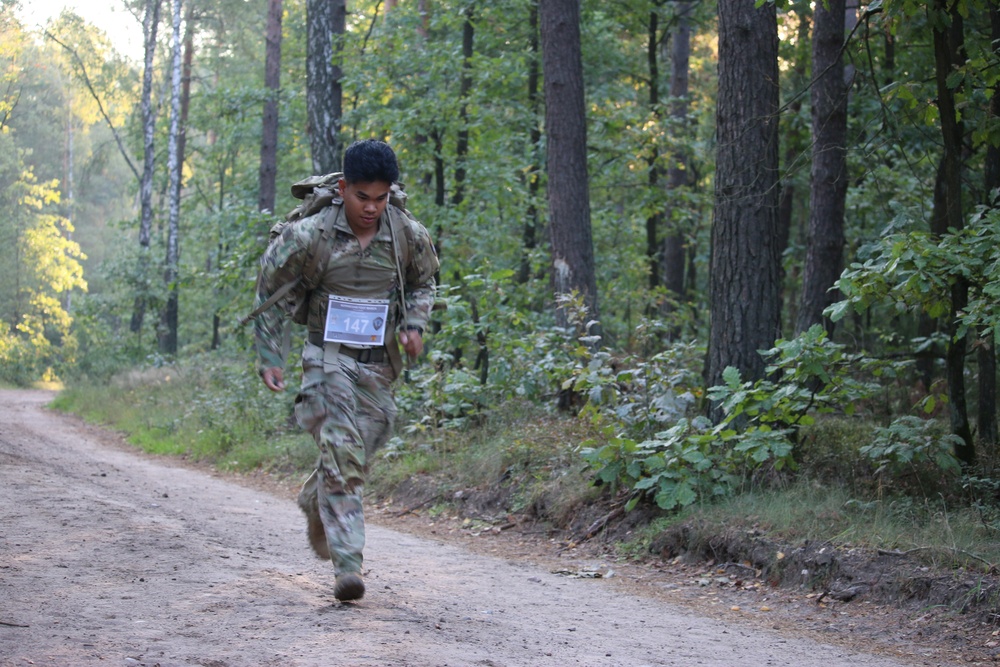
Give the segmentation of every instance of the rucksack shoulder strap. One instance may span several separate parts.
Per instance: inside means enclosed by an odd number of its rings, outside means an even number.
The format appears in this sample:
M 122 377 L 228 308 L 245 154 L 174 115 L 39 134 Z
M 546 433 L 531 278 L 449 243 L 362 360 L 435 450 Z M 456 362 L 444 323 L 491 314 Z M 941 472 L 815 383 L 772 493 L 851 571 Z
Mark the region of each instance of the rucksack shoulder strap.
M 315 236 L 304 266 L 302 274 L 302 279 L 307 290 L 312 290 L 318 285 L 327 264 L 332 253 L 335 224 L 343 209 L 341 205 L 334 204 L 325 208 Z
M 296 287 L 300 282 L 300 277 L 283 285 L 279 288 L 264 302 L 250 313 L 239 320 L 238 325 L 242 327 L 255 319 L 262 313 L 266 311 L 277 303 Z

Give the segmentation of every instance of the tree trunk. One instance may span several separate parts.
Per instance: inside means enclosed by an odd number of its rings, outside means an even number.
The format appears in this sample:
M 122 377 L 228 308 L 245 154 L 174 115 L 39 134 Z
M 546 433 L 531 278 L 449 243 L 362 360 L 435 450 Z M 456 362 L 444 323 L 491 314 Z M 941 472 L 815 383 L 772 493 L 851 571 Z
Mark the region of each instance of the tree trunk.
M 66 120 L 66 150 L 64 154 L 64 179 L 65 191 L 62 202 L 65 216 L 69 223 L 66 234 L 67 238 L 72 240 L 76 218 L 75 211 L 76 207 L 74 187 L 75 140 L 73 106 L 74 95 L 70 87 L 68 98 Z M 65 311 L 71 314 L 72 308 L 72 289 L 68 288 L 63 294 L 63 306 Z
M 139 233 L 139 261 L 137 269 L 138 293 L 135 300 L 129 329 L 134 333 L 141 333 L 146 308 L 148 289 L 148 271 L 150 238 L 153 216 L 152 198 L 155 161 L 154 139 L 155 133 L 156 115 L 152 100 L 152 88 L 157 34 L 161 0 L 146 0 L 143 22 L 144 46 L 144 64 L 141 99 L 141 110 L 143 129 L 144 163 L 140 184 L 140 199 L 141 213 Z
M 780 254 L 783 256 L 791 241 L 796 209 L 795 204 L 796 191 L 795 174 L 797 169 L 793 168 L 805 153 L 806 148 L 802 133 L 794 130 L 783 137 L 784 146 L 783 177 L 781 184 L 778 213 L 779 235 L 778 245 Z M 803 57 L 795 58 L 795 65 L 791 74 L 791 90 L 798 91 L 805 89 L 808 84 L 807 59 Z M 794 265 L 790 268 L 793 275 L 789 291 L 786 296 L 789 307 L 789 320 L 793 325 L 798 312 L 798 294 L 794 277 L 801 276 L 801 265 Z M 811 13 L 803 11 L 800 16 L 797 40 L 800 45 L 810 43 Z M 797 118 L 801 111 L 803 95 L 797 94 L 790 102 L 788 115 L 792 118 Z M 787 274 L 783 263 L 781 269 L 781 283 L 785 286 Z M 798 227 L 800 241 L 805 235 L 800 229 L 805 226 L 800 223 Z
M 795 329 L 797 333 L 805 332 L 814 324 L 823 323 L 828 332 L 833 332 L 833 322 L 823 316 L 823 311 L 838 298 L 831 289 L 843 269 L 844 225 L 847 185 L 846 146 L 847 124 L 847 89 L 845 85 L 842 52 L 845 36 L 845 0 L 828 0 L 817 4 L 814 11 L 814 28 L 812 44 L 813 80 L 811 91 L 812 123 L 812 159 L 809 228 L 803 276 L 801 300 Z
M 307 61 L 306 65 L 307 93 L 307 109 L 313 173 L 326 174 L 340 169 L 342 149 L 340 134 L 343 102 L 341 58 L 343 38 L 346 26 L 346 0 L 307 0 Z
M 262 137 L 260 151 L 258 211 L 273 213 L 276 201 L 277 149 L 279 125 L 278 100 L 280 88 L 282 22 L 283 0 L 269 0 L 266 34 L 265 85 L 267 96 L 264 106 L 262 124 Z
M 522 234 L 522 251 L 518 282 L 525 285 L 531 278 L 531 256 L 537 245 L 537 234 L 539 219 L 537 201 L 539 189 L 541 168 L 539 154 L 542 136 L 538 120 L 539 115 L 540 51 L 538 29 L 538 1 L 534 0 L 531 4 L 529 12 L 530 50 L 529 68 L 527 81 L 529 114 L 532 121 L 530 133 L 530 144 L 529 151 L 533 158 L 533 163 L 527 176 L 529 201 Z
M 995 341 L 997 333 L 988 329 L 980 332 L 980 340 L 977 349 L 978 375 L 978 404 L 977 413 L 978 441 L 989 457 L 995 456 L 998 441 L 997 394 L 997 367 Z M 994 191 L 1000 187 L 1000 147 L 993 144 L 987 144 L 984 171 L 984 187 L 987 206 L 995 206 Z M 995 56 L 1000 57 L 1000 6 L 993 2 L 990 6 L 991 36 Z M 1000 116 L 1000 81 L 993 85 L 989 114 L 995 122 Z
M 647 75 L 649 83 L 648 96 L 649 110 L 659 126 L 661 119 L 659 78 L 659 21 L 658 6 L 653 6 L 650 10 L 647 29 Z M 655 290 L 660 284 L 660 266 L 662 262 L 663 252 L 658 239 L 660 228 L 663 224 L 664 216 L 662 211 L 657 211 L 646 218 L 646 254 L 648 270 L 648 285 L 650 290 Z M 647 158 L 647 182 L 651 191 L 655 191 L 659 186 L 659 179 L 661 170 L 659 150 L 654 142 Z
M 417 30 L 421 37 L 426 40 L 429 36 L 430 24 L 430 10 L 428 6 L 428 0 L 418 0 L 418 8 L 421 18 L 421 23 Z
M 472 88 L 472 60 L 474 53 L 474 44 L 475 28 L 473 23 L 474 9 L 474 3 L 467 6 L 463 12 L 465 19 L 463 23 L 463 40 L 462 44 L 463 58 L 461 72 L 459 99 L 461 103 L 460 107 L 456 148 L 455 188 L 451 202 L 458 207 L 464 200 L 466 174 L 466 164 L 469 148 L 469 137 L 468 98 Z
M 671 39 L 670 115 L 676 128 L 684 126 L 690 109 L 689 92 L 689 71 L 691 31 L 688 17 L 693 7 L 692 3 L 677 2 L 677 23 Z M 675 216 L 669 206 L 663 217 L 668 221 L 662 256 L 664 285 L 670 294 L 679 301 L 686 297 L 685 276 L 687 235 L 688 229 L 678 218 L 687 218 L 688 216 Z M 679 195 L 681 190 L 690 187 L 689 157 L 684 153 L 671 156 L 667 182 L 668 191 Z
M 961 185 L 963 127 L 956 110 L 954 91 L 948 85 L 947 79 L 955 67 L 964 63 L 964 41 L 962 17 L 956 9 L 949 11 L 947 0 L 935 0 L 932 11 L 936 12 L 941 21 L 932 21 L 938 103 L 944 151 L 939 169 L 941 187 L 936 189 L 932 219 L 932 232 L 937 235 L 947 234 L 949 229 L 960 230 L 964 225 Z M 975 464 L 975 452 L 968 416 L 964 375 L 967 344 L 966 337 L 956 337 L 958 317 L 967 305 L 968 287 L 964 279 L 957 278 L 951 288 L 951 310 L 947 324 L 948 342 L 946 353 L 946 371 L 949 394 L 949 409 L 952 432 L 963 440 L 963 444 L 956 447 L 956 456 L 965 465 Z
M 173 19 L 171 77 L 171 112 L 168 143 L 168 167 L 169 175 L 167 244 L 164 277 L 167 294 L 166 304 L 161 316 L 161 325 L 159 331 L 159 349 L 161 353 L 176 355 L 178 347 L 178 317 L 179 295 L 178 282 L 180 198 L 183 160 L 183 156 L 180 152 L 182 143 L 181 104 L 182 56 L 181 25 L 181 12 L 182 0 L 173 0 Z
M 440 207 L 444 207 L 446 203 L 445 164 L 443 158 L 443 131 L 439 128 L 435 128 L 431 133 L 434 149 L 434 170 L 435 192 L 435 204 Z M 436 241 L 440 244 L 443 231 L 439 225 Z
M 769 348 L 780 334 L 781 295 L 777 208 L 778 204 L 778 47 L 776 11 L 773 3 L 757 7 L 743 0 L 720 0 L 718 7 L 719 27 L 719 86 L 717 108 L 718 147 L 715 194 L 716 202 L 712 232 L 710 295 L 711 326 L 706 377 L 709 386 L 721 384 L 724 369 L 731 366 L 739 370 L 745 379 L 760 379 L 764 374 L 765 363 L 758 351 Z
M 998 424 L 996 404 L 997 400 L 997 383 L 996 379 L 997 369 L 996 349 L 994 342 L 995 333 L 991 330 L 982 331 L 976 350 L 978 373 L 978 398 L 977 411 L 978 443 L 990 457 L 995 454 L 998 437 Z
M 190 107 L 192 72 L 194 50 L 193 5 L 189 4 L 186 9 L 185 24 L 185 31 L 181 86 L 181 95 L 180 124 L 178 142 L 178 153 L 182 167 L 186 156 L 186 149 L 187 129 Z
M 546 105 L 545 124 L 548 152 L 547 158 L 549 225 L 553 268 L 554 291 L 557 296 L 575 291 L 582 297 L 592 320 L 598 320 L 597 293 L 590 214 L 586 140 L 586 120 L 580 34 L 580 0 L 540 0 L 540 11 L 542 42 L 544 93 Z M 568 324 L 568 315 L 563 308 L 556 306 L 557 323 L 564 326 Z

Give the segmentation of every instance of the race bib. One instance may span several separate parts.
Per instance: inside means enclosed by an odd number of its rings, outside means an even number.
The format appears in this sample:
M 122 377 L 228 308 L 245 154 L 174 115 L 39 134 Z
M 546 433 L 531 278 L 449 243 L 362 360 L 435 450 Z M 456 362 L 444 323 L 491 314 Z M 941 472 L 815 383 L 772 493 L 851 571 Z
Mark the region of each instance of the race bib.
M 324 340 L 343 344 L 378 347 L 384 345 L 386 324 L 388 318 L 389 300 L 361 299 L 330 295 L 329 299 L 324 331 Z

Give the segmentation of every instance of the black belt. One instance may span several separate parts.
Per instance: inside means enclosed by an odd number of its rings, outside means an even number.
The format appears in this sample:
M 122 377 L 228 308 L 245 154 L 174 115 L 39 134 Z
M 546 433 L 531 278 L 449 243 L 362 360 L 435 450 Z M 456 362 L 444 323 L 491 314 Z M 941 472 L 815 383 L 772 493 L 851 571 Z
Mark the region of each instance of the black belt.
M 385 347 L 365 348 L 354 348 L 340 345 L 338 353 L 355 359 L 360 363 L 381 363 L 387 359 L 387 351 Z M 311 344 L 321 347 L 325 344 L 323 334 L 319 332 L 310 332 L 308 335 L 308 340 Z

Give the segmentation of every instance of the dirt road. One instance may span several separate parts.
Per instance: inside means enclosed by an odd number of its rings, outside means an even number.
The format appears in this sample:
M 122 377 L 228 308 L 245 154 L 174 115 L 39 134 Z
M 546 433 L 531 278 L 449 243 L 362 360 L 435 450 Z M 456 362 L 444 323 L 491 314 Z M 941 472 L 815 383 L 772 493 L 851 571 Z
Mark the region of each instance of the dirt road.
M 44 409 L 52 393 L 0 390 L 0 665 L 137 665 L 226 667 L 339 665 L 348 666 L 694 666 L 892 667 L 905 663 L 699 617 L 682 608 L 619 592 L 602 580 L 572 579 L 370 525 L 366 564 L 368 595 L 358 604 L 339 604 L 332 598 L 332 569 L 306 551 L 302 519 L 294 503 L 205 473 L 159 463 L 111 444 L 115 436 Z

